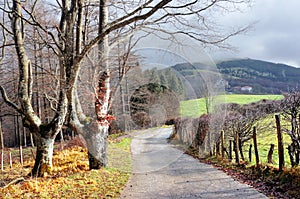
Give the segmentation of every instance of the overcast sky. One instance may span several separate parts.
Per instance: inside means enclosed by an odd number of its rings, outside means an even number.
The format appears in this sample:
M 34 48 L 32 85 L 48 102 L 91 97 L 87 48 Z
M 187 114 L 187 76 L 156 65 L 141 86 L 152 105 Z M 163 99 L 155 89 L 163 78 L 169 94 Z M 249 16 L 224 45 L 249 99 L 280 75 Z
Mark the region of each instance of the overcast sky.
M 285 1 L 281 0 L 256 0 L 256 1 L 251 8 L 244 9 L 243 13 L 233 13 L 222 18 L 225 24 L 230 26 L 246 24 L 249 24 L 256 21 L 257 22 L 252 30 L 245 35 L 238 36 L 230 40 L 229 43 L 238 48 L 238 52 L 219 52 L 216 57 L 235 58 L 248 58 L 259 59 L 278 63 L 282 63 L 300 67 L 300 0 L 294 0 Z

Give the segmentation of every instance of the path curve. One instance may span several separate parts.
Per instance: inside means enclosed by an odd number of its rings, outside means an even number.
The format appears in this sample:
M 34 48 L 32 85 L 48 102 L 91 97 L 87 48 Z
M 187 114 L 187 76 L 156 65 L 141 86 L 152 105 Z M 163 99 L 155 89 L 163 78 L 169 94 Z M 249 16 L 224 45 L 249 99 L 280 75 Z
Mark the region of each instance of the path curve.
M 241 184 L 223 172 L 210 165 L 204 164 L 174 148 L 172 145 L 167 143 L 167 138 L 172 132 L 172 128 L 160 128 L 144 130 L 134 134 L 131 146 L 133 161 L 133 174 L 121 194 L 121 198 L 125 199 L 137 199 L 141 198 L 154 199 L 161 199 L 168 198 L 177 199 L 181 198 L 188 199 L 199 199 L 197 198 L 214 199 L 227 198 L 234 199 L 262 199 L 267 197 L 253 188 L 245 184 Z

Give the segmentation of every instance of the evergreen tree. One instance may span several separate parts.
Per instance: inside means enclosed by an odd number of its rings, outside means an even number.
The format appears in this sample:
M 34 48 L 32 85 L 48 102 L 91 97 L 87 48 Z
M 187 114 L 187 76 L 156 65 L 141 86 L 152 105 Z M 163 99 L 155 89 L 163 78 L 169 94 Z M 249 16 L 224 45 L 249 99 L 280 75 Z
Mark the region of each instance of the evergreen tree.
M 183 86 L 181 80 L 179 78 L 172 69 L 168 69 L 166 72 L 166 76 L 168 81 L 168 87 L 174 92 L 179 95 L 183 95 L 184 94 L 183 90 Z
M 160 84 L 160 80 L 157 68 L 156 67 L 152 69 L 151 68 L 150 73 L 149 82 L 151 83 L 155 83 Z
M 159 76 L 160 77 L 160 81 L 161 85 L 167 86 L 168 88 L 168 81 L 166 76 L 165 71 L 160 71 Z

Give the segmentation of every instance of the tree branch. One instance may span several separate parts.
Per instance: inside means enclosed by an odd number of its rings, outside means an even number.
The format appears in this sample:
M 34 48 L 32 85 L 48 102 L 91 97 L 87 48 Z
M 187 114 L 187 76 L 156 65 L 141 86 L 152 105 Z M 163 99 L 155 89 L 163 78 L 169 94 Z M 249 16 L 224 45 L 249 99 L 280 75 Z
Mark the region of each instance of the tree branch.
M 79 63 L 90 50 L 93 47 L 102 39 L 111 32 L 121 27 L 123 27 L 132 23 L 136 21 L 144 20 L 150 17 L 151 16 L 158 10 L 172 1 L 173 0 L 163 0 L 160 2 L 149 11 L 147 13 L 140 15 L 134 16 L 124 21 L 121 21 L 116 23 L 108 24 L 107 28 L 99 35 L 89 42 L 86 46 L 82 51 L 80 55 L 79 55 L 75 58 L 75 62 Z
M 18 112 L 22 114 L 23 114 L 23 113 L 20 107 L 19 107 L 9 99 L 6 92 L 4 88 L 0 85 L 0 91 L 3 99 L 5 103 L 14 109 Z

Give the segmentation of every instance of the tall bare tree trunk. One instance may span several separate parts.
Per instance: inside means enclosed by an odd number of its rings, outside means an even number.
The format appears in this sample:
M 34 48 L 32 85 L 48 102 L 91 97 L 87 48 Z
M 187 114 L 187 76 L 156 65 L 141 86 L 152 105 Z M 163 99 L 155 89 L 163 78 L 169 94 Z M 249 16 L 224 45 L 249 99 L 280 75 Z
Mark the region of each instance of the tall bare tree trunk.
M 31 175 L 36 176 L 43 176 L 52 169 L 52 159 L 54 138 L 61 129 L 65 119 L 67 110 L 67 102 L 65 90 L 66 86 L 62 85 L 58 102 L 56 114 L 50 124 L 44 124 L 38 114 L 34 110 L 32 103 L 33 76 L 31 63 L 26 53 L 24 42 L 24 22 L 22 16 L 22 5 L 20 0 L 14 0 L 12 7 L 11 24 L 14 37 L 16 53 L 18 57 L 19 71 L 18 96 L 20 107 L 9 100 L 3 88 L 1 86 L 1 92 L 5 102 L 16 110 L 20 114 L 22 114 L 23 125 L 29 129 L 31 133 L 35 134 L 37 143 L 37 149 L 35 163 L 33 170 L 31 171 Z M 66 78 L 65 71 L 62 69 L 60 78 L 63 83 Z
M 23 127 L 23 137 L 24 147 L 27 147 L 27 138 L 26 129 L 27 128 Z
M 98 127 L 96 132 L 88 137 L 85 137 L 87 143 L 89 159 L 89 165 L 90 169 L 99 169 L 102 167 L 107 165 L 107 142 L 109 123 L 108 118 L 108 111 L 110 96 L 110 73 L 108 63 L 108 36 L 105 36 L 102 41 L 98 42 L 98 56 L 101 68 L 100 67 L 99 75 L 100 75 L 98 84 L 96 101 L 95 104 L 95 109 L 97 117 L 97 123 Z M 99 0 L 99 26 L 98 33 L 99 35 L 103 33 L 104 29 L 108 22 L 108 9 L 107 0 Z

